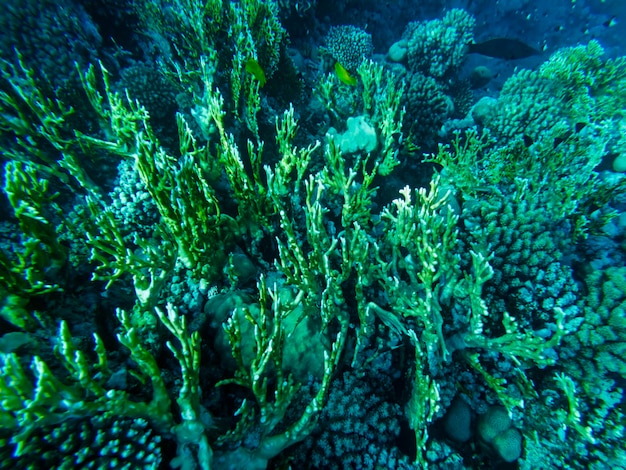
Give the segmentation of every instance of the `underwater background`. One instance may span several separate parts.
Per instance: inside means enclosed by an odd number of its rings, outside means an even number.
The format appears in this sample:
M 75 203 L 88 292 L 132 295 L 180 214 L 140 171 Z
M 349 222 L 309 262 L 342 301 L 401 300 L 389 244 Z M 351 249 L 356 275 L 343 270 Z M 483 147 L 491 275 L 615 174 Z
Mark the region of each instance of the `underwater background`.
M 3 0 L 0 15 L 0 145 L 3 170 L 0 215 L 0 469 L 553 469 L 626 469 L 625 419 L 626 349 L 626 3 L 621 0 L 464 0 L 453 1 L 313 0 Z

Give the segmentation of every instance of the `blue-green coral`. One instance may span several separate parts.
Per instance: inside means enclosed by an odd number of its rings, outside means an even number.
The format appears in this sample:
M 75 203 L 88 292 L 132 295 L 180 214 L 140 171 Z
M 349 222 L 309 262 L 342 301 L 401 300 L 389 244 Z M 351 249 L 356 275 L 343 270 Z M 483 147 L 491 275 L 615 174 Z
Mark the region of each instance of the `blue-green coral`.
M 597 41 L 593 40 L 587 44 L 563 49 L 556 52 L 537 70 L 521 70 L 507 80 L 498 99 L 498 104 L 495 108 L 495 113 L 485 125 L 502 138 L 510 139 L 523 135 L 536 139 L 548 131 L 555 130 L 561 132 L 578 122 L 595 122 L 611 126 L 611 121 L 624 105 L 624 98 L 615 91 L 623 88 L 626 83 L 626 64 L 623 58 L 609 59 L 604 57 L 604 49 Z
M 466 45 L 472 42 L 475 20 L 473 16 L 463 9 L 452 9 L 446 13 L 442 19 L 409 23 L 405 31 L 404 35 L 408 42 L 408 64 L 411 71 L 423 73 L 428 76 L 438 79 L 448 78 L 458 70 L 464 61 Z

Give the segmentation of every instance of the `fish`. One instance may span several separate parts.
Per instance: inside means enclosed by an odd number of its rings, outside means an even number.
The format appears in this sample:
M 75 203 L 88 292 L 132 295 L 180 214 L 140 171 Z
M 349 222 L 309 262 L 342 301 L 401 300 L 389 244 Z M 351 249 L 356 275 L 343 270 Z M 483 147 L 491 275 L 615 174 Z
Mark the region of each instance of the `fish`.
M 470 43 L 467 47 L 467 53 L 471 54 L 473 53 L 495 58 L 510 60 L 515 60 L 541 54 L 541 52 L 523 42 L 516 39 L 504 38 L 495 38 L 479 43 Z
M 586 127 L 587 123 L 583 122 L 576 122 L 573 130 L 568 130 L 561 136 L 554 138 L 553 144 L 553 148 L 556 149 L 556 147 L 576 133 L 579 133 Z
M 603 24 L 604 27 L 612 27 L 618 24 L 618 22 L 617 17 L 613 16 L 610 19 L 606 20 Z
M 354 86 L 357 84 L 357 79 L 350 75 L 349 71 L 338 62 L 335 62 L 335 72 L 340 81 L 347 85 Z
M 575 132 L 577 133 L 581 131 L 582 131 L 587 124 L 588 123 L 582 122 L 577 122 L 575 125 Z
M 246 72 L 250 73 L 255 79 L 259 81 L 260 87 L 264 86 L 266 82 L 266 77 L 263 69 L 258 62 L 254 59 L 248 59 L 245 64 L 245 68 Z
M 553 141 L 553 149 L 556 149 L 560 144 L 568 139 L 573 134 L 571 131 L 561 136 L 555 137 Z
M 525 134 L 523 136 L 523 142 L 525 146 L 527 148 L 533 145 L 534 144 L 534 140 L 529 136 Z

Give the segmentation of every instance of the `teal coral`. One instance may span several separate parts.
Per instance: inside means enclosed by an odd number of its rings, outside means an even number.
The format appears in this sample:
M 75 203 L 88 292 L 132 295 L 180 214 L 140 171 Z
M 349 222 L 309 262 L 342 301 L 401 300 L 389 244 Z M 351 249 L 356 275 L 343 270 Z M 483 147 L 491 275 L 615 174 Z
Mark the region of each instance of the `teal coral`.
M 466 45 L 472 42 L 475 20 L 466 10 L 452 9 L 446 13 L 442 19 L 414 23 L 410 23 L 405 31 L 404 35 L 408 42 L 408 61 L 409 69 L 414 72 L 421 72 L 426 75 L 438 79 L 450 76 L 460 68 L 464 60 Z
M 19 468 L 78 468 L 83 466 L 101 468 L 116 465 L 144 470 L 157 469 L 161 462 L 161 437 L 153 432 L 145 420 L 107 419 L 98 416 L 87 418 L 69 418 L 60 423 L 43 426 L 16 452 L 8 439 L 0 439 L 3 445 L 3 450 L 0 457 L 4 463 L 10 461 L 9 451 L 12 451 L 13 463 Z
M 496 112 L 485 125 L 506 141 L 524 134 L 535 140 L 548 131 L 556 131 L 562 133 L 577 122 L 595 122 L 610 126 L 613 118 L 619 114 L 624 105 L 623 97 L 614 91 L 623 88 L 626 83 L 626 62 L 623 58 L 615 59 L 604 58 L 604 50 L 597 41 L 590 41 L 588 45 L 584 45 L 562 49 L 556 52 L 537 71 L 521 70 L 506 81 L 495 108 Z
M 298 464 L 305 467 L 308 461 L 316 468 L 341 469 L 359 468 L 364 470 L 378 468 L 382 465 L 386 468 L 415 468 L 392 446 L 400 431 L 400 409 L 386 398 L 392 391 L 390 378 L 380 377 L 376 371 L 366 371 L 350 371 L 336 379 L 326 407 L 320 419 L 321 423 L 318 429 L 302 443 L 297 452 Z
M 626 301 L 626 270 L 622 267 L 609 267 L 588 274 L 585 280 L 589 293 L 583 306 L 585 321 L 576 332 L 568 341 L 568 347 L 581 352 L 574 358 L 570 374 L 579 379 L 590 375 L 597 376 L 615 373 L 621 376 L 626 375 Z
M 41 1 L 9 0 L 3 4 L 5 14 L 0 16 L 0 48 L 3 52 L 3 57 L 7 58 L 14 54 L 13 49 L 19 43 L 19 50 L 29 68 L 34 69 L 40 78 L 48 77 L 54 85 L 62 87 L 69 93 L 76 83 L 74 73 L 74 62 L 79 61 L 82 66 L 96 59 L 103 41 L 96 26 L 81 6 L 73 4 L 73 10 L 69 9 L 65 3 L 47 0 Z
M 502 139 L 511 140 L 523 135 L 536 139 L 547 131 L 557 128 L 567 126 L 568 121 L 564 115 L 563 103 L 558 97 L 558 89 L 555 83 L 534 71 L 522 70 L 507 80 L 498 99 L 498 104 L 494 107 L 495 112 L 485 125 L 497 136 Z
M 556 240 L 566 238 L 567 226 L 558 227 L 546 212 L 539 196 L 535 198 L 523 198 L 523 193 L 504 203 L 500 195 L 466 202 L 464 206 L 466 224 L 471 233 L 470 237 L 478 246 L 489 246 L 492 251 L 490 263 L 494 270 L 494 277 L 485 285 L 485 293 L 491 311 L 510 312 L 514 317 L 522 316 L 529 327 L 539 329 L 551 321 L 554 307 L 562 308 L 574 317 L 579 311 L 576 307 L 577 287 L 570 267 L 562 263 L 564 255 Z
M 415 72 L 407 76 L 406 107 L 406 114 L 405 125 L 408 134 L 412 136 L 416 144 L 428 148 L 432 148 L 437 139 L 438 133 L 447 117 L 451 115 L 454 107 L 451 98 L 446 96 L 444 88 L 433 78 L 425 75 L 420 72 Z

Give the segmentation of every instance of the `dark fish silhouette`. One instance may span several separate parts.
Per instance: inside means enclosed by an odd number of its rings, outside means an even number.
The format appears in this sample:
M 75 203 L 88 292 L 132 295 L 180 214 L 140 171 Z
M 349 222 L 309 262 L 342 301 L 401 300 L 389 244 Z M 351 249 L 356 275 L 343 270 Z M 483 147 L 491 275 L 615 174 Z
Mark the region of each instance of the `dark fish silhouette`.
M 587 123 L 583 122 L 577 122 L 574 127 L 574 131 L 570 130 L 566 132 L 561 136 L 555 138 L 553 144 L 553 148 L 555 148 L 563 142 L 570 138 L 574 133 L 578 133 L 580 132 L 586 127 Z
M 603 23 L 603 26 L 608 27 L 612 27 L 618 24 L 618 21 L 616 17 L 614 16 L 607 20 Z
M 531 137 L 525 134 L 523 136 L 523 142 L 525 146 L 527 148 L 533 145 L 534 141 Z
M 516 39 L 504 38 L 495 38 L 479 43 L 468 44 L 467 53 L 474 53 L 500 59 L 511 60 L 526 58 L 535 55 L 541 54 L 540 51 Z

